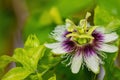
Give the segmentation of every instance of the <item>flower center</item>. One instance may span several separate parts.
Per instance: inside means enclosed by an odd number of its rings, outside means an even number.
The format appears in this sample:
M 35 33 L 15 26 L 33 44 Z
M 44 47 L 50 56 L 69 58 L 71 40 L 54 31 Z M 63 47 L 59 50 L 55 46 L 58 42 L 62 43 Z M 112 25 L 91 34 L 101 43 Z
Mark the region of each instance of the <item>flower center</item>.
M 66 37 L 71 39 L 72 40 L 76 42 L 80 45 L 87 44 L 87 43 L 91 43 L 94 38 L 92 35 L 93 31 L 95 30 L 97 26 L 93 26 L 89 27 L 88 28 L 87 23 L 88 25 L 87 20 L 90 15 L 89 13 L 88 13 L 85 18 L 86 19 L 82 19 L 80 22 L 79 26 L 77 26 L 72 22 L 68 20 L 65 21 L 68 22 L 70 24 L 67 29 L 68 32 L 72 32 L 68 34 L 67 33 Z
M 82 32 L 78 32 L 82 30 L 77 29 L 77 31 L 74 31 L 66 35 L 66 37 L 71 39 L 71 40 L 76 42 L 77 43 L 81 45 L 86 44 L 91 42 L 94 38 L 92 35 L 88 34 L 88 32 L 86 32 L 82 33 L 84 32 L 80 33 Z

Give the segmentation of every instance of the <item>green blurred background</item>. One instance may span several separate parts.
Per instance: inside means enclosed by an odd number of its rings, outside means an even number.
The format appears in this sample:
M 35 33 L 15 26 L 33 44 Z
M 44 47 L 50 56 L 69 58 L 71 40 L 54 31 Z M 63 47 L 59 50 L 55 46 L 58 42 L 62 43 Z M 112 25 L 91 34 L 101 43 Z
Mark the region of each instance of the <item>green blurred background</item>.
M 87 11 L 93 12 L 94 7 L 95 9 L 96 1 L 92 0 L 85 0 L 87 1 L 79 0 L 70 0 L 72 1 L 66 0 L 0 0 L 0 55 L 7 54 L 12 55 L 13 51 L 14 48 L 18 47 L 22 47 L 25 40 L 29 34 L 36 34 L 39 38 L 41 42 L 41 43 L 49 41 L 49 37 L 50 31 L 52 31 L 56 25 L 60 24 L 64 24 L 64 20 L 67 18 L 69 18 L 75 21 L 79 21 L 80 18 L 83 18 Z
M 105 26 L 108 30 L 109 31 L 116 31 L 120 36 L 119 26 L 120 28 L 120 0 L 0 0 L 0 56 L 6 54 L 12 56 L 14 49 L 19 47 L 23 47 L 23 45 L 25 41 L 29 34 L 36 34 L 39 39 L 41 42 L 41 44 L 46 42 L 50 42 L 51 41 L 49 37 L 50 32 L 54 29 L 57 25 L 64 24 L 66 18 L 68 18 L 75 22 L 77 24 L 81 18 L 82 20 L 86 14 L 86 12 L 91 12 L 92 14 L 92 15 L 88 20 L 91 25 L 96 25 Z M 118 58 L 118 62 L 120 62 L 119 60 Z M 85 80 L 87 79 L 82 79 Z

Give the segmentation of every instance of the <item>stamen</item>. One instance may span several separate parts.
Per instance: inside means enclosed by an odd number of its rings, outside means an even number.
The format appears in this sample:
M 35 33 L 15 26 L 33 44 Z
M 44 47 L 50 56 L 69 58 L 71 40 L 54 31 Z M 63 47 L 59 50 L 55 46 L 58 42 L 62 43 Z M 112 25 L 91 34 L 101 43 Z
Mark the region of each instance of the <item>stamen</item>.
M 66 19 L 66 23 L 71 25 L 67 26 L 67 31 L 72 32 L 76 29 L 76 25 L 71 21 L 72 20 Z
M 83 34 L 84 33 L 84 29 L 79 26 L 77 26 L 77 30 L 79 34 Z
M 71 33 L 65 36 L 67 37 L 71 37 L 84 38 L 93 39 L 95 38 L 90 35 L 84 34 L 80 35 L 75 33 Z
M 80 19 L 80 25 L 83 29 L 85 33 L 87 30 L 87 23 L 86 19 L 82 19 L 81 21 Z
M 87 30 L 87 20 L 91 15 L 91 13 L 87 12 L 85 19 L 80 20 L 80 25 L 84 30 L 85 33 Z
M 91 27 L 87 33 L 87 34 L 91 35 L 93 32 L 97 27 L 98 26 L 95 26 Z
M 88 19 L 91 15 L 91 13 L 89 12 L 87 12 L 85 19 Z

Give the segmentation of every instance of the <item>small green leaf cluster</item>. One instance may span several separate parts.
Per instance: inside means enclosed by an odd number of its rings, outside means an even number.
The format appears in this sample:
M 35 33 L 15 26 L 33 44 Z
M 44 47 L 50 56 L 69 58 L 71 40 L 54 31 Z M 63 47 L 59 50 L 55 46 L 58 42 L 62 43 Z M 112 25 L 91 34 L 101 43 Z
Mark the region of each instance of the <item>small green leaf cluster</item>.
M 40 45 L 40 43 L 38 39 L 35 35 L 30 35 L 25 43 L 24 48 L 16 48 L 12 57 L 7 56 L 5 55 L 1 57 L 0 58 L 1 61 L 0 62 L 2 66 L 0 66 L 1 71 L 2 69 L 3 68 L 9 63 L 12 61 L 16 63 L 16 67 L 13 68 L 6 73 L 2 78 L 2 80 L 20 80 L 27 79 L 27 77 L 29 77 L 30 76 L 30 78 L 33 80 L 42 80 L 42 73 L 39 73 L 37 68 L 38 64 L 38 61 L 42 59 L 41 58 L 44 56 L 45 50 L 45 49 L 44 45 Z M 55 75 L 49 79 L 50 80 L 55 80 Z M 29 75 L 34 74 L 36 75 L 32 76 L 31 76 Z

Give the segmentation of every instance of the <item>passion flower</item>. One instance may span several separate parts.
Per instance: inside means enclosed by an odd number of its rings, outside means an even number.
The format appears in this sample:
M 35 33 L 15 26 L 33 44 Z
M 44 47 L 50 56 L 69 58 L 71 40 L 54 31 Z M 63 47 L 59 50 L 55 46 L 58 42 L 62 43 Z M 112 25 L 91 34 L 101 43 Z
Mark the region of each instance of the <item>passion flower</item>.
M 100 57 L 98 56 L 102 53 L 99 53 L 102 51 L 110 53 L 116 52 L 118 49 L 117 47 L 113 45 L 109 45 L 109 42 L 116 40 L 118 37 L 118 35 L 114 32 L 107 34 L 105 32 L 105 28 L 102 28 L 98 26 L 88 26 L 87 20 L 88 18 L 91 14 L 89 13 L 88 12 L 85 18 L 85 19 L 80 20 L 80 21 L 79 25 L 75 25 L 73 22 L 68 19 L 66 19 L 66 24 L 64 25 L 57 26 L 53 32 L 52 31 L 52 36 L 56 41 L 55 43 L 47 44 L 45 44 L 45 46 L 51 49 L 54 54 L 65 54 L 72 55 L 71 58 L 70 62 L 71 64 L 71 71 L 74 73 L 78 73 L 82 64 L 85 63 L 85 64 L 88 68 L 89 69 L 93 72 L 97 74 L 98 72 L 99 74 L 99 65 L 102 64 L 102 61 Z

